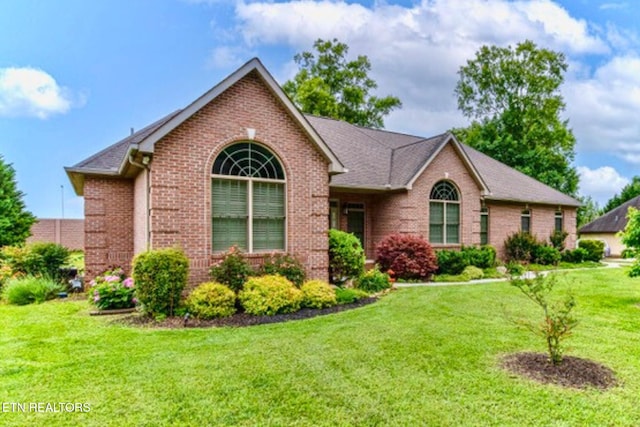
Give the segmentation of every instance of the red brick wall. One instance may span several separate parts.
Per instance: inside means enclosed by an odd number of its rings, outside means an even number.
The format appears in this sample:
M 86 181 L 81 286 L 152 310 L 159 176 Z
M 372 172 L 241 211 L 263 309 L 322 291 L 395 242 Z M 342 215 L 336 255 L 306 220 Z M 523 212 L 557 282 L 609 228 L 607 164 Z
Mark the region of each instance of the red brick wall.
M 84 192 L 85 206 L 85 273 L 87 281 L 99 274 L 109 267 L 120 266 L 130 272 L 130 264 L 133 254 L 133 182 L 129 180 L 102 178 L 87 176 L 85 180 Z
M 28 243 L 41 242 L 49 242 L 59 244 L 73 250 L 84 250 L 84 219 L 48 219 L 40 218 L 31 228 L 31 235 L 27 240 Z
M 208 270 L 213 260 L 211 242 L 211 170 L 215 157 L 230 143 L 247 140 L 247 128 L 256 129 L 255 141 L 264 145 L 278 155 L 285 169 L 287 196 L 287 251 L 298 257 L 308 268 L 308 277 L 328 279 L 328 240 L 326 235 L 328 211 L 328 163 L 279 102 L 265 86 L 256 74 L 252 73 L 230 88 L 156 144 L 151 166 L 151 242 L 153 249 L 177 245 L 182 248 L 191 260 L 190 284 L 193 285 L 208 279 Z
M 489 243 L 497 249 L 499 258 L 504 258 L 504 242 L 508 236 L 516 232 L 520 231 L 521 223 L 521 213 L 527 206 L 531 214 L 531 233 L 538 238 L 538 240 L 549 242 L 549 237 L 555 228 L 555 218 L 556 206 L 526 204 L 524 203 L 508 203 L 489 201 L 487 205 L 489 216 Z M 565 241 L 565 247 L 571 248 L 575 247 L 576 235 L 576 208 L 571 208 L 563 207 L 564 219 L 564 230 L 570 234 Z

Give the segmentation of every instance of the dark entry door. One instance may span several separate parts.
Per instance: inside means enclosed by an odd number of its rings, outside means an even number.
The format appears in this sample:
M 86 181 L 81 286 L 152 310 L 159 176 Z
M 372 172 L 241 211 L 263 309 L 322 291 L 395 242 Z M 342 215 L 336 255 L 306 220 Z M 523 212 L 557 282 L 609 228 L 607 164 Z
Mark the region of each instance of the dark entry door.
M 352 233 L 359 239 L 364 249 L 365 245 L 365 215 L 364 208 L 361 204 L 357 207 L 349 207 L 347 213 L 347 232 Z

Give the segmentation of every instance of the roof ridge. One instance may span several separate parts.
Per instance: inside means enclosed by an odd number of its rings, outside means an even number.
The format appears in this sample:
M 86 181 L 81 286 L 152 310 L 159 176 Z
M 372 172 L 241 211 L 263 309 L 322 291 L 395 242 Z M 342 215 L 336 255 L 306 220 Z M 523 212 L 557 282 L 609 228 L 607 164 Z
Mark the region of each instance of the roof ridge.
M 394 151 L 398 149 L 401 149 L 406 148 L 413 145 L 426 142 L 437 139 L 437 138 L 441 138 L 449 134 L 449 132 L 445 132 L 431 137 L 429 137 L 423 138 L 419 140 L 396 147 L 393 148 Z

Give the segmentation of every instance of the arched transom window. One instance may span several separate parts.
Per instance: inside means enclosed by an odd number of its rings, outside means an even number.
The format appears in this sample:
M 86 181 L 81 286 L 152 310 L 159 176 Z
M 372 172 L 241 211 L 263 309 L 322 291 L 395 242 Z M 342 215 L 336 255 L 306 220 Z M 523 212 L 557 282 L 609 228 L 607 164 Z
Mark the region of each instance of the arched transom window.
M 430 193 L 429 230 L 429 242 L 435 244 L 460 244 L 460 203 L 459 194 L 455 186 L 451 183 L 447 181 L 440 181 L 435 184 Z
M 232 145 L 223 150 L 214 161 L 212 172 L 212 243 L 214 252 L 226 251 L 230 247 L 235 245 L 250 253 L 255 252 L 285 249 L 285 224 L 286 214 L 285 177 L 283 167 L 275 155 L 263 146 L 250 142 L 241 142 Z

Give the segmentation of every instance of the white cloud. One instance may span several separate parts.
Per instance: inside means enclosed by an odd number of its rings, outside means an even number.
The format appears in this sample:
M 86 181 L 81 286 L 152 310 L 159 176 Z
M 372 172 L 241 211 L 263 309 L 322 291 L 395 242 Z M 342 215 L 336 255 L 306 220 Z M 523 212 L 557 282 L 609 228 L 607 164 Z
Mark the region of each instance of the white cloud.
M 23 68 L 12 68 L 0 68 L 0 116 L 12 117 L 27 116 L 45 119 L 54 114 L 64 114 L 71 108 L 72 104 L 70 93 L 66 88 L 59 86 L 53 77 L 47 73 L 39 69 L 27 67 Z
M 586 195 L 590 195 L 601 205 L 605 204 L 614 195 L 620 192 L 621 189 L 630 182 L 627 178 L 620 175 L 617 170 L 610 166 L 605 166 L 595 169 L 591 169 L 580 165 L 577 169 L 580 176 L 580 193 Z
M 526 39 L 532 39 L 540 46 L 579 55 L 588 53 L 601 54 L 610 51 L 607 42 L 583 20 L 575 19 L 562 7 L 548 0 L 521 1 L 491 0 L 484 1 L 470 0 L 424 0 L 408 7 L 376 1 L 370 8 L 359 4 L 325 0 L 318 1 L 298 0 L 285 2 L 260 1 L 238 3 L 236 9 L 238 44 L 256 51 L 262 46 L 289 46 L 293 51 L 309 50 L 314 40 L 337 38 L 350 46 L 350 54 L 366 54 L 372 62 L 372 77 L 378 82 L 381 95 L 391 94 L 401 97 L 404 107 L 387 118 L 387 128 L 426 135 L 466 123 L 457 108 L 454 92 L 458 70 L 483 44 L 513 45 Z M 281 70 L 272 70 L 283 81 L 291 77 L 296 69 L 289 61 Z
M 633 56 L 615 57 L 597 69 L 589 79 L 568 81 L 564 92 L 570 124 L 573 128 L 581 150 L 586 151 L 602 151 L 615 154 L 629 162 L 640 164 L 640 122 L 637 115 L 640 110 L 640 58 Z

